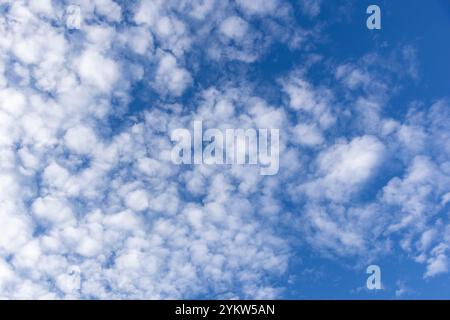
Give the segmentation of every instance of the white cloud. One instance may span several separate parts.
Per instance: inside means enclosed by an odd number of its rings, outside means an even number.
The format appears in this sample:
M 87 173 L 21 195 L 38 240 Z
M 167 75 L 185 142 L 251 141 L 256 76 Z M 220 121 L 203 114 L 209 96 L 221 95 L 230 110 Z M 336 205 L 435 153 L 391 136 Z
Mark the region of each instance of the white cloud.
M 221 32 L 228 37 L 237 40 L 237 41 L 245 36 L 247 32 L 248 25 L 245 20 L 237 16 L 231 16 L 226 19 L 221 23 L 220 28 Z
M 123 34 L 124 41 L 138 54 L 143 55 L 149 50 L 153 49 L 154 43 L 153 37 L 151 33 L 145 28 L 140 26 L 138 27 L 129 28 L 126 33 Z
M 428 260 L 428 263 L 426 272 L 424 276 L 426 278 L 434 277 L 435 276 L 439 274 L 446 273 L 448 272 L 449 266 L 448 256 L 442 253 L 439 253 L 434 256 Z M 440 247 L 437 251 L 441 251 Z
M 303 13 L 308 16 L 313 17 L 315 17 L 320 14 L 321 6 L 321 0 L 301 0 L 300 2 L 302 10 L 302 14 Z
M 63 225 L 68 222 L 72 222 L 74 217 L 73 213 L 68 204 L 52 196 L 47 196 L 38 198 L 33 202 L 32 209 L 35 215 L 39 220 L 52 226 Z
M 257 0 L 251 1 L 241 0 L 237 0 L 238 5 L 244 10 L 250 14 L 267 14 L 273 12 L 276 8 L 278 4 L 278 0 Z
M 293 128 L 294 140 L 298 143 L 307 146 L 314 146 L 321 145 L 324 141 L 323 135 L 322 134 L 320 130 L 314 125 L 302 124 L 298 124 Z
M 325 197 L 335 201 L 341 201 L 345 200 L 361 187 L 365 182 L 375 174 L 377 169 L 381 166 L 385 156 L 385 147 L 375 136 L 363 136 L 355 138 L 349 142 L 340 142 L 321 152 L 317 159 L 318 173 L 319 177 L 315 180 L 305 184 L 303 187 L 306 193 L 313 198 L 317 198 Z
M 315 88 L 309 83 L 302 78 L 294 74 L 282 82 L 283 86 L 283 91 L 289 96 L 289 105 L 295 112 L 306 113 L 322 128 L 327 129 L 335 123 L 335 116 L 332 114 L 330 105 L 333 98 L 329 89 L 325 88 Z
M 176 59 L 173 55 L 166 53 L 161 53 L 161 58 L 157 70 L 154 84 L 158 91 L 163 94 L 168 93 L 178 96 L 182 95 L 185 90 L 192 83 L 192 79 L 189 73 L 186 69 L 179 67 Z
M 94 131 L 90 127 L 82 126 L 79 126 L 72 128 L 67 131 L 64 137 L 66 146 L 72 151 L 79 154 L 89 154 L 95 150 L 97 146 L 97 138 Z
M 434 163 L 425 157 L 418 156 L 414 158 L 403 179 L 396 177 L 390 180 L 383 189 L 383 201 L 390 205 L 401 207 L 401 214 L 398 214 L 398 221 L 390 226 L 390 230 L 399 230 L 414 224 L 417 228 L 422 229 L 427 218 L 437 211 L 436 205 L 430 201 L 434 194 L 439 194 L 443 192 L 449 182 L 447 177 L 441 173 Z
M 136 190 L 127 194 L 125 200 L 126 205 L 130 208 L 135 211 L 142 211 L 148 208 L 149 203 L 148 202 L 148 198 L 146 193 L 145 190 Z
M 320 172 L 325 173 L 328 179 L 351 184 L 355 184 L 364 181 L 374 173 L 373 170 L 380 165 L 384 155 L 384 146 L 376 137 L 370 136 L 356 137 L 348 143 L 339 143 L 322 153 L 318 159 L 319 168 Z
M 112 0 L 95 0 L 95 8 L 96 12 L 103 16 L 104 16 L 109 20 L 107 21 L 116 22 L 120 22 L 121 18 L 121 8 L 117 3 Z
M 84 51 L 76 62 L 77 70 L 83 81 L 96 87 L 102 92 L 109 92 L 119 77 L 119 68 L 113 60 L 105 57 L 99 53 L 89 49 Z
M 54 10 L 52 6 L 51 0 L 37 0 L 33 1 L 29 1 L 28 5 L 29 5 L 30 10 L 36 13 L 40 14 L 44 14 L 48 17 L 52 17 L 54 14 Z

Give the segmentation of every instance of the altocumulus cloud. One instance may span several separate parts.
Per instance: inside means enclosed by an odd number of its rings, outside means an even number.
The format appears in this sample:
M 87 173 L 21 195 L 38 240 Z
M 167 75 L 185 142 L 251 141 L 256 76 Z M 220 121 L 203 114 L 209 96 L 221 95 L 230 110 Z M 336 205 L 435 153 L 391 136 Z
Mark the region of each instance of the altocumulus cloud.
M 417 262 L 425 264 L 424 277 L 433 277 L 449 271 L 450 224 L 439 216 L 450 204 L 449 103 L 439 98 L 425 113 L 412 106 L 404 120 L 391 119 L 382 112 L 395 90 L 389 85 L 399 74 L 399 68 L 371 72 L 381 59 L 375 53 L 340 64 L 333 62 L 328 75 L 335 83 L 311 81 L 306 71 L 324 58 L 313 52 L 315 43 L 323 37 L 313 23 L 321 13 L 321 1 L 302 1 L 295 5 L 285 1 L 217 1 L 213 0 L 116 2 L 111 0 L 59 1 L 0 1 L 0 298 L 270 298 L 283 297 L 290 259 L 299 256 L 293 245 L 299 238 L 304 246 L 326 255 L 364 261 L 392 252 L 394 242 Z M 187 127 L 198 118 L 209 128 L 280 128 L 280 170 L 276 176 L 260 176 L 258 168 L 234 166 L 176 166 L 170 160 L 170 131 Z M 272 85 L 278 99 L 262 94 L 252 76 L 240 71 L 261 60 L 274 44 L 305 53 L 311 58 L 276 77 Z M 417 77 L 414 51 L 407 47 L 408 56 L 392 54 L 391 58 L 404 73 L 403 77 Z M 364 190 L 386 171 L 394 157 L 403 169 L 378 186 L 370 200 L 363 196 Z M 80 5 L 83 20 L 79 30 L 67 30 L 64 17 L 68 4 Z M 299 26 L 294 11 L 304 9 L 304 15 L 313 21 L 309 29 Z M 217 77 L 204 75 L 217 71 Z

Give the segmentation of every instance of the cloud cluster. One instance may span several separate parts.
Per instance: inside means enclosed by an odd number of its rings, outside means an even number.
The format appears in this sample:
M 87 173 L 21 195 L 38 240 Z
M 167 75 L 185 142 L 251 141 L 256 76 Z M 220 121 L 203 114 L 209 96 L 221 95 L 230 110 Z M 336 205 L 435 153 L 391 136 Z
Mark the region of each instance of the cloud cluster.
M 313 39 L 294 21 L 292 4 L 277 0 L 224 2 L 214 0 L 117 2 L 110 0 L 70 1 L 81 8 L 83 20 L 80 30 L 69 30 L 65 25 L 67 2 L 23 1 L 1 1 L 0 6 L 0 241 L 0 298 L 275 298 L 283 295 L 283 279 L 289 272 L 289 259 L 296 256 L 295 245 L 297 238 L 309 248 L 328 256 L 349 258 L 365 262 L 380 254 L 390 254 L 397 239 L 402 251 L 420 263 L 426 263 L 425 278 L 449 271 L 449 224 L 445 215 L 450 205 L 449 103 L 443 98 L 424 110 L 413 104 L 403 119 L 388 118 L 382 112 L 394 90 L 389 84 L 397 77 L 417 77 L 414 49 L 402 47 L 390 70 L 371 72 L 382 58 L 372 55 L 334 66 L 329 76 L 336 84 L 312 82 L 305 65 L 280 76 L 271 85 L 280 95 L 278 102 L 262 95 L 250 78 L 232 74 L 234 65 L 244 70 L 266 55 L 274 43 L 293 50 L 302 50 L 297 44 Z M 280 174 L 263 178 L 255 166 L 177 166 L 170 161 L 170 132 L 177 128 L 189 128 L 195 120 L 202 120 L 206 128 L 280 128 Z M 302 1 L 297 5 L 310 18 L 319 16 L 321 1 Z M 398 162 L 396 171 L 389 165 Z
M 242 297 L 268 298 L 277 296 L 282 289 L 271 285 L 269 278 L 283 274 L 287 270 L 288 244 L 259 218 L 260 214 L 250 201 L 250 197 L 259 197 L 256 186 L 260 178 L 257 170 L 247 173 L 201 168 L 186 170 L 172 164 L 169 155 L 170 150 L 169 129 L 188 121 L 179 110 L 163 105 L 164 112 L 150 108 L 142 113 L 137 122 L 132 123 L 124 113 L 131 98 L 130 89 L 139 81 L 166 99 L 181 96 L 192 83 L 192 76 L 185 66 L 185 57 L 194 39 L 187 25 L 173 9 L 173 4 L 144 1 L 131 8 L 136 26 L 118 28 L 115 24 L 123 21 L 122 8 L 114 1 L 77 2 L 83 15 L 81 30 L 68 31 L 64 24 L 65 6 L 55 7 L 46 2 L 15 1 L 2 4 L 1 31 L 5 35 L 0 46 L 3 59 L 0 118 L 2 130 L 1 153 L 1 211 L 2 229 L 0 243 L 0 295 L 5 298 L 170 298 L 197 297 L 207 294 L 225 298 Z M 194 19 L 203 19 L 208 10 L 207 3 L 195 4 Z M 216 107 L 227 113 L 228 106 L 208 105 L 205 100 L 204 117 Z M 123 124 L 118 132 L 111 132 L 112 118 L 119 118 Z M 230 113 L 230 123 L 237 123 L 238 118 Z M 268 106 L 260 106 L 262 113 Z

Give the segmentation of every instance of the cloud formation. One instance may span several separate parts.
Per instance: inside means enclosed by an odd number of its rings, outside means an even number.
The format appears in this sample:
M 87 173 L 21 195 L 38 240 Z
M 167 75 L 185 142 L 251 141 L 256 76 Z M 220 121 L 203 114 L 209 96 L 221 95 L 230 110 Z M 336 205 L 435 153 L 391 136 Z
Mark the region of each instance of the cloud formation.
M 390 57 L 401 67 L 388 67 L 382 72 L 370 72 L 381 60 L 375 53 L 343 63 L 329 62 L 328 73 L 320 83 L 312 80 L 307 71 L 315 64 L 297 65 L 269 83 L 278 99 L 261 91 L 250 71 L 270 54 L 272 46 L 283 46 L 296 53 L 310 55 L 315 45 L 315 32 L 296 24 L 294 10 L 299 10 L 315 20 L 321 13 L 321 1 L 302 1 L 296 5 L 282 1 L 143 1 L 127 4 L 110 0 L 71 1 L 80 6 L 83 18 L 80 30 L 68 30 L 65 25 L 66 2 L 20 0 L 0 2 L 0 222 L 0 298 L 201 298 L 282 298 L 291 260 L 297 258 L 296 240 L 326 257 L 344 257 L 363 264 L 378 255 L 388 255 L 396 245 L 412 259 L 425 265 L 423 275 L 426 279 L 449 272 L 449 225 L 445 216 L 450 204 L 449 104 L 444 96 L 423 111 L 412 104 L 403 119 L 389 117 L 383 112 L 395 90 L 389 85 L 395 78 L 418 79 L 416 57 L 412 47 L 400 48 L 401 54 Z M 172 164 L 170 133 L 175 128 L 188 128 L 193 120 L 202 120 L 206 128 L 280 128 L 280 170 L 276 176 L 262 177 L 256 167 L 198 165 L 186 167 Z M 389 164 L 399 163 L 395 171 Z

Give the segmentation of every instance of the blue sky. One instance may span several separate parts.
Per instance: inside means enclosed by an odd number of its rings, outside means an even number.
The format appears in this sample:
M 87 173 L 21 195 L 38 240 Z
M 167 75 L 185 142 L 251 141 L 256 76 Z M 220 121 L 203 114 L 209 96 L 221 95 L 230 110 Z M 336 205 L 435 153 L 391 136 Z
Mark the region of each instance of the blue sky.
M 349 61 L 369 52 L 375 52 L 384 56 L 392 55 L 392 49 L 401 44 L 412 45 L 417 51 L 418 79 L 401 81 L 402 89 L 392 97 L 392 101 L 385 111 L 385 115 L 400 119 L 405 116 L 406 106 L 414 100 L 431 103 L 439 97 L 448 97 L 450 80 L 450 65 L 447 60 L 450 55 L 450 43 L 440 39 L 446 30 L 450 30 L 450 4 L 444 1 L 432 1 L 426 6 L 420 1 L 411 1 L 407 3 L 403 1 L 380 1 L 376 3 L 383 9 L 382 31 L 371 31 L 362 27 L 366 17 L 360 14 L 374 1 L 364 1 L 354 2 L 346 12 L 349 16 L 348 20 L 343 22 L 333 14 L 338 11 L 336 4 L 343 5 L 344 0 L 323 5 L 322 19 L 329 22 L 325 29 L 330 38 L 327 42 L 320 46 L 319 52 L 333 60 L 342 61 Z M 359 273 L 352 270 L 352 261 L 342 262 L 338 259 L 324 260 L 314 252 L 308 251 L 299 263 L 293 263 L 292 268 L 300 270 L 299 279 L 289 287 L 289 293 L 286 297 L 290 299 L 304 298 L 323 299 L 393 299 L 397 298 L 414 299 L 448 299 L 450 294 L 447 275 L 433 279 L 423 279 L 423 270 L 420 265 L 411 261 L 404 253 L 398 252 L 376 260 L 382 269 L 382 279 L 386 288 L 380 292 L 371 292 L 363 289 L 366 277 L 363 269 L 359 268 Z M 301 275 L 306 264 L 318 269 L 317 278 Z M 408 288 L 405 295 L 396 296 L 396 291 L 400 285 Z M 321 75 L 312 75 L 313 81 L 323 81 Z M 286 58 L 295 61 L 298 56 L 290 54 Z
M 442 0 L 418 1 L 233 0 L 54 1 L 4 1 L 0 1 L 0 230 L 0 297 L 10 299 L 235 299 L 449 299 L 450 243 L 450 60 L 450 2 Z M 205 129 L 278 129 L 280 134 L 279 170 L 276 175 L 262 176 L 257 165 L 176 165 L 171 158 L 171 133 L 178 128 L 190 130 L 194 121 L 202 120 Z M 375 264 L 381 267 L 382 290 L 366 289 L 366 267 Z M 382 30 L 369 30 L 366 26 L 368 5 L 380 6 Z

